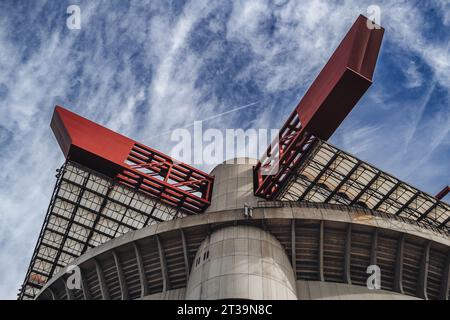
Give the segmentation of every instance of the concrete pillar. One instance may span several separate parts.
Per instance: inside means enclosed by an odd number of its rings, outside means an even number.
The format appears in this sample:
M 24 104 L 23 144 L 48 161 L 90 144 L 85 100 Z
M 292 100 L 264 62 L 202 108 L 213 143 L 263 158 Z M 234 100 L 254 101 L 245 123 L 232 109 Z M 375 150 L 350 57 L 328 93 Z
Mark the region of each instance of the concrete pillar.
M 270 233 L 258 228 L 249 226 L 230 226 L 215 231 L 203 241 L 198 250 L 192 265 L 186 293 L 186 299 L 257 299 L 297 299 L 296 292 L 296 284 L 292 267 L 286 252 L 278 240 Z
M 215 167 L 210 174 L 215 177 L 211 203 L 206 212 L 212 212 L 231 209 L 243 208 L 245 202 L 249 205 L 255 205 L 260 198 L 256 198 L 253 193 L 253 167 L 258 162 L 254 159 L 246 158 L 235 158 L 227 161 Z

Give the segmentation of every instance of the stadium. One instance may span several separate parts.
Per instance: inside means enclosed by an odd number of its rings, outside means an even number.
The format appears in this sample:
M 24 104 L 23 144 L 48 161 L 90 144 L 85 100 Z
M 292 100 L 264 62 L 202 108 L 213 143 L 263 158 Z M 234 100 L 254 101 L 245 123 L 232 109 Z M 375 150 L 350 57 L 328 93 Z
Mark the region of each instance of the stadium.
M 280 130 L 279 143 L 260 159 L 238 158 L 217 166 L 208 174 L 82 117 L 60 106 L 56 106 L 51 121 L 51 128 L 67 160 L 57 171 L 57 179 L 44 222 L 18 299 L 54 300 L 201 299 L 311 300 L 324 299 L 419 299 L 448 300 L 450 287 L 450 205 L 441 200 L 450 190 L 448 186 L 434 197 L 326 142 L 371 85 L 384 31 L 382 27 L 369 28 L 368 19 L 360 15 Z M 72 290 L 67 284 L 72 266 L 80 268 L 81 288 Z M 368 266 L 379 267 L 379 287 L 368 287 Z M 273 166 L 271 155 L 276 149 L 279 155 L 276 172 L 269 174 L 263 169 Z

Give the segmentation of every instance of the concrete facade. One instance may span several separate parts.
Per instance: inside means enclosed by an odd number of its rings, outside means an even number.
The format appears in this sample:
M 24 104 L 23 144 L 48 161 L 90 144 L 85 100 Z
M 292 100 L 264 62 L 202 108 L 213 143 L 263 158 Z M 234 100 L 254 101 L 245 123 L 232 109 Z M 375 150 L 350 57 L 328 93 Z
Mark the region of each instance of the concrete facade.
M 222 164 L 215 167 L 210 174 L 214 176 L 215 181 L 212 194 L 211 204 L 205 212 L 214 212 L 239 208 L 243 208 L 245 203 L 251 206 L 256 205 L 257 201 L 261 199 L 254 196 L 253 189 L 253 167 L 256 163 L 256 160 L 247 158 L 238 158 L 227 161 Z
M 303 300 L 332 299 L 448 299 L 450 290 L 450 238 L 446 233 L 404 218 L 363 208 L 340 205 L 298 202 L 294 203 L 280 203 L 262 202 L 253 196 L 252 163 L 234 165 L 224 164 L 214 168 L 215 180 L 212 205 L 206 213 L 159 223 L 125 234 L 87 251 L 71 263 L 80 266 L 83 280 L 81 290 L 70 292 L 65 285 L 66 267 L 50 279 L 40 292 L 36 299 L 220 299 L 231 298 L 254 299 L 299 299 Z M 378 264 L 382 271 L 382 290 L 366 289 L 367 265 Z M 244 203 L 254 206 L 252 217 L 244 216 Z
M 248 226 L 233 226 L 219 229 L 206 238 L 200 246 L 194 260 L 194 264 L 188 281 L 186 299 L 229 299 L 233 298 L 242 299 L 297 299 L 294 273 L 290 262 L 282 245 L 273 235 L 259 228 Z
M 340 283 L 316 281 L 309 281 L 300 280 L 296 281 L 297 287 L 298 300 L 420 300 L 419 298 L 406 295 L 385 290 L 370 290 L 362 286 Z

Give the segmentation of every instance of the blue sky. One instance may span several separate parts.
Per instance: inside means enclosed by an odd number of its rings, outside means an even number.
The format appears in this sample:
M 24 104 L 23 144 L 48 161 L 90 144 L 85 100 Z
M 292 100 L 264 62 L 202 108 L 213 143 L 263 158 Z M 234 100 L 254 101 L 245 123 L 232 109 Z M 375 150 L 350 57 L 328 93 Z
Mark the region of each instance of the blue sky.
M 294 107 L 358 15 L 367 13 L 368 5 L 375 4 L 381 7 L 381 22 L 386 31 L 372 86 L 330 140 L 333 144 L 425 191 L 434 194 L 450 181 L 450 1 L 444 1 L 233 1 L 147 1 L 4 1 L 0 3 L 0 224 L 0 298 L 14 298 L 25 274 L 49 201 L 54 182 L 55 169 L 63 163 L 64 159 L 49 127 L 50 118 L 55 104 L 61 104 L 82 115 L 164 152 L 169 152 L 174 143 L 170 141 L 170 135 L 157 135 L 168 130 L 186 126 L 232 108 L 256 102 L 254 106 L 205 123 L 208 128 L 279 128 Z M 66 8 L 73 3 L 81 7 L 81 30 L 68 30 Z

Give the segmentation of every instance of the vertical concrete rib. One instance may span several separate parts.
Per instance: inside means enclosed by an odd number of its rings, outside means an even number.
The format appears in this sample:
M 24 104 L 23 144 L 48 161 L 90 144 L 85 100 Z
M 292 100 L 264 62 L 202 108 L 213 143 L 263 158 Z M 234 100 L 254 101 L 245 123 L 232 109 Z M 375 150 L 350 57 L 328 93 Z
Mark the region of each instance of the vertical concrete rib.
M 295 223 L 295 219 L 292 219 L 291 224 L 291 262 L 295 277 L 295 279 L 297 279 L 296 258 L 296 238 Z
M 140 279 L 141 289 L 141 297 L 148 295 L 148 287 L 147 283 L 148 283 L 146 276 L 142 257 L 139 248 L 136 243 L 137 242 L 133 242 L 133 244 L 137 265 Z
M 323 255 L 324 239 L 324 222 L 322 219 L 320 222 L 319 247 L 319 279 L 320 281 L 324 281 L 324 264 L 323 259 L 324 253 Z
M 56 297 L 53 291 L 49 286 L 46 290 L 48 290 L 51 296 L 52 300 L 56 300 Z
M 351 241 L 352 225 L 348 223 L 347 229 L 345 243 L 344 265 L 344 282 L 350 284 L 351 284 Z
M 109 290 L 108 289 L 105 280 L 104 276 L 103 271 L 100 264 L 97 259 L 94 259 L 99 285 L 101 291 L 102 299 L 105 300 L 110 300 Z
M 403 262 L 404 250 L 405 234 L 402 233 L 401 237 L 398 241 L 397 252 L 396 265 L 394 281 L 394 290 L 402 294 L 404 294 L 403 285 L 402 286 L 403 272 Z
M 378 228 L 375 228 L 375 229 L 372 235 L 371 251 L 370 262 L 371 265 L 376 265 L 377 263 L 377 257 L 378 239 Z
M 63 276 L 62 278 L 61 276 L 60 281 L 64 287 L 66 295 L 67 300 L 73 300 L 73 295 L 71 290 L 67 287 L 67 283 L 66 278 L 65 280 Z
M 448 294 L 449 290 L 450 278 L 450 249 L 447 255 L 446 263 L 444 269 L 442 283 L 441 282 L 440 299 L 443 300 L 449 300 L 449 296 Z
M 168 274 L 167 266 L 164 252 L 162 244 L 159 236 L 155 234 L 155 238 L 157 242 L 158 250 L 159 254 L 161 271 L 163 280 L 163 292 L 164 292 L 170 289 L 170 285 L 169 281 Z
M 427 283 L 429 264 L 429 255 L 431 246 L 431 242 L 429 239 L 424 245 L 422 253 L 419 278 L 418 280 L 417 293 L 418 296 L 426 300 L 428 300 L 427 291 Z
M 125 277 L 123 271 L 119 256 L 115 250 L 112 250 L 112 254 L 114 259 L 115 264 L 119 282 L 119 286 L 121 291 L 121 299 L 123 300 L 127 300 L 128 298 L 128 289 Z
M 188 281 L 189 277 L 190 270 L 188 254 L 186 237 L 185 236 L 183 229 L 180 229 L 180 233 L 182 242 L 183 252 L 185 268 L 186 276 L 186 281 Z
M 81 268 L 80 269 L 81 283 L 84 300 L 91 300 L 91 297 L 87 283 L 86 278 Z

